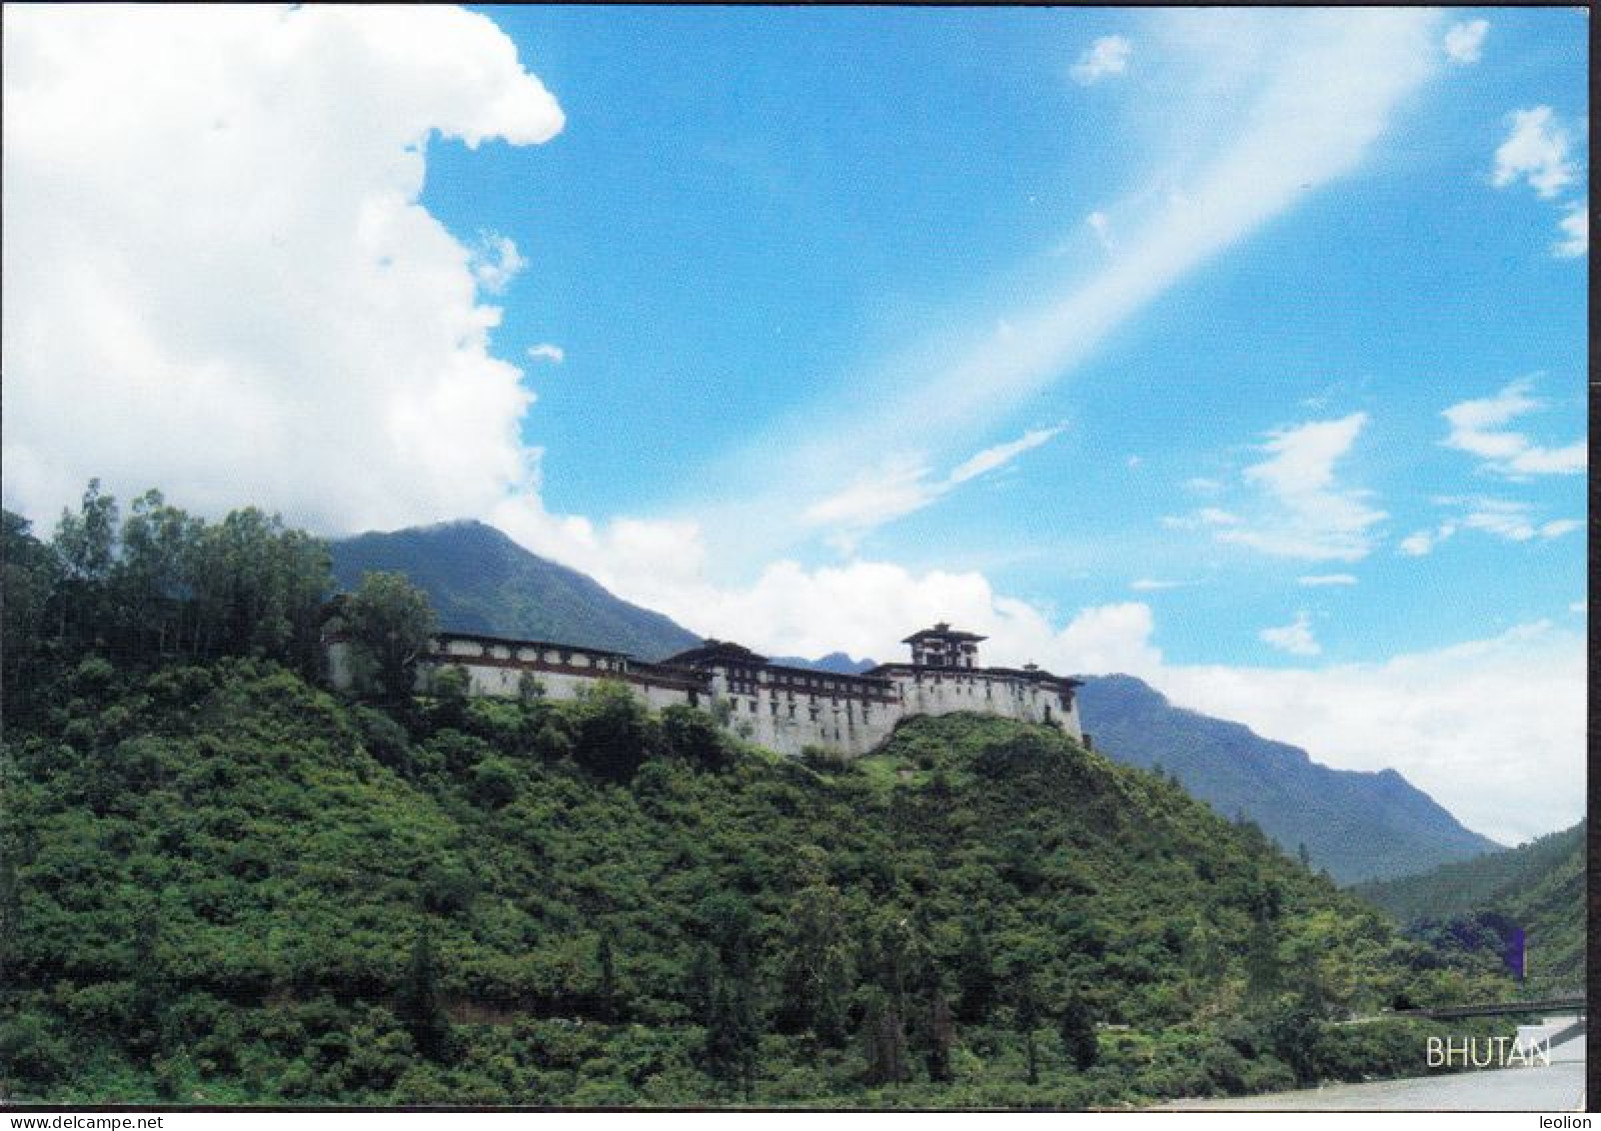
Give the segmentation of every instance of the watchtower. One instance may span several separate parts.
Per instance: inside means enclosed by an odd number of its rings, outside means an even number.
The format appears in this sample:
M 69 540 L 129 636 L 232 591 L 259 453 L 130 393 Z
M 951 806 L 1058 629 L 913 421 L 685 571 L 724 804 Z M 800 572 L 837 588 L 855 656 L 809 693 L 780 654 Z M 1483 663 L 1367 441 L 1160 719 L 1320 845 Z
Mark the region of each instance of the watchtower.
M 911 646 L 913 667 L 922 667 L 971 670 L 977 668 L 978 642 L 985 640 L 985 636 L 953 629 L 947 622 L 939 622 L 931 629 L 922 630 L 901 641 Z

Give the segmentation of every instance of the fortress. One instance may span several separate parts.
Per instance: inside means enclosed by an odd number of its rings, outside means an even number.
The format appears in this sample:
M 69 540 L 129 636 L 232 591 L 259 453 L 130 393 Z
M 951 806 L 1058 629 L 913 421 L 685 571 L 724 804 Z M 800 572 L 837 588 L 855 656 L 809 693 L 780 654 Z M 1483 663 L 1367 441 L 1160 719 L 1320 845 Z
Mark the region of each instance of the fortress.
M 418 690 L 426 691 L 437 671 L 456 665 L 467 672 L 471 695 L 517 696 L 526 675 L 534 677 L 550 699 L 575 699 L 602 679 L 622 683 L 655 710 L 679 703 L 708 710 L 730 730 L 759 745 L 790 756 L 815 746 L 846 756 L 865 755 L 887 739 L 898 722 L 909 717 L 971 711 L 1056 727 L 1077 740 L 1084 740 L 1074 695 L 1078 681 L 1049 674 L 1031 663 L 1020 669 L 979 666 L 977 644 L 986 638 L 939 623 L 903 640 L 912 647 L 910 663 L 885 663 L 857 676 L 775 663 L 737 644 L 713 640 L 654 664 L 621 653 L 573 645 L 514 640 L 474 634 L 440 633 L 418 668 Z M 349 687 L 353 679 L 348 642 L 336 639 L 329 643 L 330 676 L 336 687 Z

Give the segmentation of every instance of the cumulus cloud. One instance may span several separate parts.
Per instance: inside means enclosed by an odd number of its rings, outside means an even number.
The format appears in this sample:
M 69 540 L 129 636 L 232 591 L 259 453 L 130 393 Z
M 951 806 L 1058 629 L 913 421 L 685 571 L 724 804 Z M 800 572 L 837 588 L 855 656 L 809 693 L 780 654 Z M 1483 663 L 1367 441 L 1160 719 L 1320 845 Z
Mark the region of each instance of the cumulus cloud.
M 1125 72 L 1132 48 L 1130 41 L 1122 36 L 1115 35 L 1098 38 L 1069 70 L 1072 80 L 1081 85 L 1090 85 L 1110 76 L 1120 75 Z
M 1473 829 L 1509 845 L 1574 823 L 1583 815 L 1586 747 L 1587 655 L 1584 634 L 1539 621 L 1484 639 L 1400 655 L 1384 662 L 1287 669 L 1172 665 L 1150 675 L 1151 681 L 1179 704 L 1247 724 L 1261 734 L 1305 747 L 1318 760 L 1340 768 L 1367 770 L 1395 768 Z
M 1308 587 L 1349 586 L 1358 584 L 1358 577 L 1348 573 L 1333 573 L 1335 574 L 1305 575 L 1298 578 L 1298 584 Z
M 1563 236 L 1553 247 L 1553 254 L 1559 258 L 1576 258 L 1586 255 L 1588 251 L 1588 207 L 1583 201 L 1570 206 L 1563 218 L 1558 224 Z
M 1168 527 L 1213 528 L 1217 541 L 1244 545 L 1267 555 L 1312 560 L 1358 561 L 1371 551 L 1373 526 L 1387 516 L 1366 504 L 1369 492 L 1338 483 L 1334 466 L 1346 456 L 1368 420 L 1367 414 L 1358 412 L 1337 420 L 1313 422 L 1272 433 L 1262 449 L 1271 457 L 1244 469 L 1241 480 L 1256 494 L 1252 507 L 1244 515 L 1215 507 L 1202 508 L 1191 515 L 1163 519 Z
M 1512 477 L 1552 474 L 1573 474 L 1583 472 L 1587 466 L 1587 446 L 1581 439 L 1558 448 L 1548 448 L 1537 445 L 1521 432 L 1507 430 L 1504 425 L 1544 407 L 1544 403 L 1528 395 L 1533 383 L 1525 379 L 1512 382 L 1493 397 L 1468 400 L 1448 407 L 1441 413 L 1451 427 L 1443 445 L 1480 457 L 1484 469 Z
M 1448 59 L 1453 63 L 1466 65 L 1479 62 L 1482 56 L 1482 47 L 1490 24 L 1484 19 L 1458 22 L 1447 29 L 1444 39 L 1444 48 Z
M 1321 653 L 1321 647 L 1312 634 L 1309 615 L 1301 610 L 1293 622 L 1287 625 L 1267 628 L 1260 631 L 1259 638 L 1276 649 L 1298 656 L 1313 656 Z
M 526 355 L 530 360 L 546 362 L 559 365 L 565 361 L 565 350 L 560 346 L 548 343 L 541 343 L 527 348 Z
M 1155 643 L 1156 617 L 1143 601 L 1080 608 L 1062 627 L 1036 606 L 999 594 L 980 572 L 910 571 L 893 563 L 869 562 L 810 569 L 789 560 L 772 563 L 749 585 L 727 586 L 708 577 L 706 550 L 693 523 L 613 523 L 605 527 L 545 514 L 527 499 L 504 504 L 494 521 L 536 551 L 573 562 L 618 592 L 667 613 L 690 628 L 777 655 L 821 655 L 837 650 L 882 660 L 903 654 L 898 642 L 910 628 L 945 620 L 991 637 L 982 646 L 985 662 L 1013 666 L 1032 661 L 1061 674 L 1131 673 L 1145 679 L 1183 706 L 1246 723 L 1265 736 L 1301 745 L 1326 765 L 1359 770 L 1395 768 L 1477 830 L 1510 844 L 1570 824 L 1582 813 L 1586 676 L 1584 636 L 1537 622 L 1489 639 L 1400 655 L 1383 662 L 1288 669 L 1170 664 Z
M 532 399 L 518 368 L 490 356 L 487 338 L 500 313 L 478 299 L 507 283 L 524 265 L 512 242 L 491 234 L 467 247 L 418 204 L 429 136 L 526 145 L 547 141 L 564 125 L 556 100 L 519 64 L 514 45 L 485 17 L 450 7 L 38 6 L 8 8 L 4 41 L 5 404 L 2 461 L 7 505 L 44 519 L 77 497 L 91 474 L 125 497 L 155 485 L 202 513 L 256 501 L 324 532 L 390 526 L 480 513 L 535 474 L 536 455 L 520 443 L 519 424 Z
M 1577 183 L 1580 173 L 1571 155 L 1572 141 L 1567 129 L 1560 123 L 1551 107 L 1540 105 L 1531 109 L 1515 111 L 1510 117 L 1510 133 L 1496 151 L 1492 183 L 1499 188 L 1524 181 L 1542 198 L 1549 199 Z

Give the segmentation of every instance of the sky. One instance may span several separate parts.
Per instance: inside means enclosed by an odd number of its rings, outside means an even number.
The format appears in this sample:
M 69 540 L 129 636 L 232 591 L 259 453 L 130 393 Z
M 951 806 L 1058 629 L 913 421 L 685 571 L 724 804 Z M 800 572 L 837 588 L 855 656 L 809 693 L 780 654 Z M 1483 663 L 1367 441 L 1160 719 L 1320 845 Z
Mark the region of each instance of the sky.
M 201 515 L 256 503 L 325 536 L 474 517 L 694 630 L 775 654 L 897 657 L 903 635 L 941 619 L 987 634 L 984 659 L 1069 673 L 1136 673 L 1183 705 L 1239 721 L 1342 769 L 1396 768 L 1476 830 L 1509 844 L 1574 823 L 1583 813 L 1586 672 L 1587 14 L 1583 9 L 346 8 L 6 6 L 4 13 L 3 501 L 45 534 L 95 475 L 124 501 L 152 486 Z

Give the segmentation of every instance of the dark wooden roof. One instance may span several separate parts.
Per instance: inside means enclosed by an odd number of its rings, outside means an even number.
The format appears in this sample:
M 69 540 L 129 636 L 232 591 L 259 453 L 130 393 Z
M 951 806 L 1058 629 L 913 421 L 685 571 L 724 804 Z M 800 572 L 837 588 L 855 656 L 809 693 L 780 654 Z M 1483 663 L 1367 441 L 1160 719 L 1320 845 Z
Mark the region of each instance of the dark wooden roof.
M 921 630 L 902 640 L 902 643 L 909 644 L 931 638 L 935 638 L 953 641 L 971 641 L 975 642 L 985 640 L 986 636 L 958 630 L 952 630 L 948 624 L 942 622 L 929 629 Z

